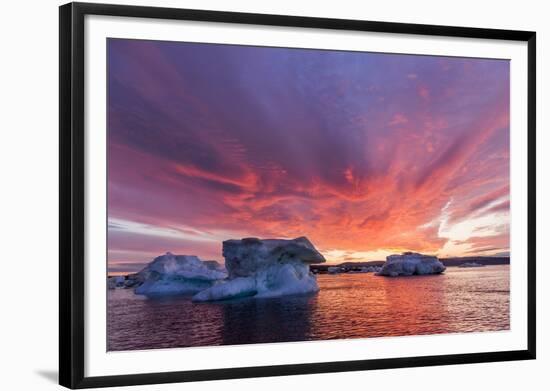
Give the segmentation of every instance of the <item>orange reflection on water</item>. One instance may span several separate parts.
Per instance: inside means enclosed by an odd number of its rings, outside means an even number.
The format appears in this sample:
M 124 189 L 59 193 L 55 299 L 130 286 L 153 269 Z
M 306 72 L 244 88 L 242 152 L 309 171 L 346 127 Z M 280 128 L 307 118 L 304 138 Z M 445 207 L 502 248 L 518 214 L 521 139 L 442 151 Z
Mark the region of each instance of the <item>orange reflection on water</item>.
M 451 267 L 442 275 L 401 277 L 393 278 L 362 274 L 318 275 L 320 290 L 317 294 L 302 296 L 289 296 L 272 299 L 247 298 L 207 303 L 193 303 L 190 297 L 147 298 L 135 295 L 128 289 L 109 290 L 108 295 L 108 350 L 123 350 L 262 343 L 430 334 L 508 330 L 510 326 L 509 313 L 509 265 L 466 269 Z
M 376 276 L 372 274 L 343 274 L 336 276 L 321 275 L 318 280 L 321 290 L 316 301 L 317 306 L 313 316 L 314 335 L 326 335 L 323 339 L 430 334 L 460 332 L 509 330 L 509 266 L 492 266 L 477 269 L 448 268 L 446 273 L 441 275 L 400 277 L 394 278 Z

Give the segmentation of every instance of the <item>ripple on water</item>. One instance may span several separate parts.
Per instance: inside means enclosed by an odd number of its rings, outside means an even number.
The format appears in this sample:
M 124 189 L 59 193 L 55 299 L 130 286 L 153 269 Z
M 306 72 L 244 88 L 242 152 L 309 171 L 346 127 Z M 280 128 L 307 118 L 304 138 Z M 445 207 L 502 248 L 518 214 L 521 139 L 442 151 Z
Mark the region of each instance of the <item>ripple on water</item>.
M 187 297 L 146 298 L 134 295 L 131 290 L 117 289 L 108 292 L 108 350 L 127 350 L 298 341 L 470 332 L 509 330 L 509 265 L 467 269 L 450 267 L 443 275 L 388 278 L 365 274 L 318 275 L 319 294 L 271 299 L 242 299 L 212 303 L 194 303 Z

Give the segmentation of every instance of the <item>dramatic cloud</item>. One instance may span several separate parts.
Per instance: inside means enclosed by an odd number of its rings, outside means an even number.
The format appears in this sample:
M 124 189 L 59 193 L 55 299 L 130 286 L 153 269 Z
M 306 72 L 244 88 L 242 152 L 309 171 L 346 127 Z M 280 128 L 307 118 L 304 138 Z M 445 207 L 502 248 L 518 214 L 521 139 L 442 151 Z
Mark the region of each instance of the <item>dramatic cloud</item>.
M 170 251 L 221 260 L 221 240 L 246 236 L 273 237 L 308 236 L 330 261 L 380 259 L 393 251 L 414 250 L 444 255 L 487 254 L 509 251 L 507 230 L 509 203 L 509 61 L 201 44 L 110 39 L 108 46 L 109 98 L 108 114 L 109 263 L 143 262 L 160 253 Z

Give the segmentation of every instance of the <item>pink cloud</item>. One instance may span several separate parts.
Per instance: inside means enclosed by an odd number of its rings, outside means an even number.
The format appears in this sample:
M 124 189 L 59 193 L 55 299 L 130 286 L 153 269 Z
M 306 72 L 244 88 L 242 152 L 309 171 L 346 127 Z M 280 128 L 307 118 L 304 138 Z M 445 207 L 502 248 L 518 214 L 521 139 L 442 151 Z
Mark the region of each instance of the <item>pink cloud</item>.
M 393 126 L 400 125 L 408 123 L 408 120 L 406 116 L 400 113 L 396 113 L 388 124 L 389 126 Z
M 437 226 L 427 224 L 438 219 L 451 198 L 450 223 L 505 198 L 509 191 L 508 156 L 509 97 L 507 68 L 499 62 L 486 63 L 479 60 L 445 59 L 405 56 L 395 63 L 392 57 L 372 57 L 367 63 L 349 53 L 350 61 L 316 53 L 255 51 L 247 47 L 230 50 L 219 44 L 214 49 L 195 44 L 185 50 L 175 43 L 141 45 L 135 42 L 116 53 L 111 68 L 109 120 L 109 217 L 161 227 L 210 233 L 218 242 L 202 243 L 188 236 L 183 240 L 112 231 L 110 260 L 133 261 L 121 258 L 171 250 L 213 257 L 222 239 L 245 236 L 276 237 L 308 236 L 320 250 L 373 251 L 381 249 L 437 252 L 448 239 L 439 237 Z M 500 240 L 472 239 L 475 245 L 507 247 L 504 235 Z M 425 84 L 417 87 L 415 82 L 403 83 L 403 74 L 417 77 Z M 491 208 L 494 213 L 509 207 L 504 200 Z M 475 61 L 474 70 L 458 66 L 464 61 Z M 462 99 L 442 99 L 450 89 Z M 501 69 L 499 78 L 492 79 L 493 67 Z
M 418 90 L 418 94 L 422 99 L 426 100 L 430 98 L 430 92 L 428 88 L 424 86 L 419 86 L 417 92 Z

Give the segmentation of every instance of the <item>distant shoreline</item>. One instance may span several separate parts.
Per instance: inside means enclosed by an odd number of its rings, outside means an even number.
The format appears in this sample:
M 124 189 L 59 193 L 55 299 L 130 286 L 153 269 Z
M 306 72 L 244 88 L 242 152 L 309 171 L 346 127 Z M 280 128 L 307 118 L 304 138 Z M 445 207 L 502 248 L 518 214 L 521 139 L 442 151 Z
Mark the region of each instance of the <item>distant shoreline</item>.
M 483 265 L 510 265 L 510 257 L 488 257 L 470 256 L 468 257 L 444 258 L 440 258 L 440 260 L 444 265 L 449 267 L 458 266 L 464 263 L 468 262 L 470 263 L 474 262 Z
M 476 263 L 487 266 L 492 265 L 510 265 L 510 257 L 492 257 L 468 256 L 466 257 L 440 258 L 438 259 L 447 267 L 457 267 L 465 263 Z M 367 261 L 365 262 L 345 262 L 338 264 L 314 264 L 310 265 L 310 271 L 318 273 L 327 273 L 329 267 L 340 267 L 349 271 L 359 271 L 362 267 L 375 266 L 382 266 L 386 261 Z M 126 276 L 131 274 L 135 274 L 135 272 L 126 272 L 121 271 L 117 272 L 109 272 L 107 276 Z
M 438 259 L 447 267 L 457 267 L 465 263 L 475 263 L 488 266 L 491 265 L 510 265 L 510 257 L 468 256 L 466 257 L 440 258 Z M 374 266 L 382 266 L 386 261 L 369 261 L 365 262 L 346 262 L 338 264 L 318 264 L 310 265 L 310 271 L 320 273 L 328 272 L 328 267 L 339 267 L 349 271 L 359 270 L 363 267 Z

